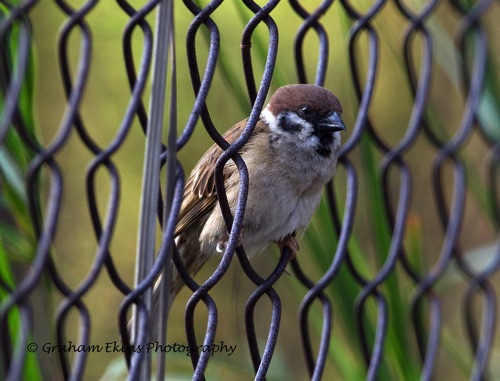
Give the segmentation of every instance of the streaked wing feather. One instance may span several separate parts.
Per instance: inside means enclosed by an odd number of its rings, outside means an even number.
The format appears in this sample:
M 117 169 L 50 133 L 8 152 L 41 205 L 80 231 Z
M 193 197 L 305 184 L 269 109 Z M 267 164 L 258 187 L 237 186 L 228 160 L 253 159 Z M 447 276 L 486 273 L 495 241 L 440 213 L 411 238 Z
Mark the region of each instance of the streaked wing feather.
M 211 212 L 217 201 L 214 174 L 216 163 L 223 151 L 218 145 L 214 144 L 207 151 L 199 161 L 191 173 L 185 185 L 183 202 L 180 210 L 179 219 L 175 232 L 175 236 L 180 235 L 198 221 L 207 213 Z M 231 144 L 241 135 L 247 123 L 247 118 L 228 130 L 223 136 L 226 141 Z M 254 134 L 264 131 L 266 127 L 263 122 L 259 121 L 255 127 Z M 224 172 L 224 180 L 226 180 L 228 174 Z
M 211 210 L 215 204 L 217 199 L 215 195 L 211 197 L 198 198 L 198 200 L 193 200 L 192 205 L 187 205 L 182 209 L 179 217 L 179 221 L 176 227 L 175 236 L 177 236 L 181 234 L 190 227 L 205 214 Z

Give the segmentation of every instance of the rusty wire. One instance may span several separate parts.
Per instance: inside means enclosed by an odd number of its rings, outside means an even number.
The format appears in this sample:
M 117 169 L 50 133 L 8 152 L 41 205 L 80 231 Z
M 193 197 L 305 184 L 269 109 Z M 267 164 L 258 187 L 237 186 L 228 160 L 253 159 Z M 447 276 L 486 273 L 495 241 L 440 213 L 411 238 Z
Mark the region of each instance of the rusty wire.
M 67 18 L 59 34 L 57 53 L 65 99 L 65 114 L 51 143 L 42 146 L 28 130 L 20 110 L 19 95 L 26 76 L 32 38 L 30 18 L 33 7 L 48 2 L 34 0 L 21 2 L 2 1 L 0 28 L 0 87 L 1 93 L 0 148 L 11 128 L 33 155 L 24 174 L 30 216 L 36 238 L 36 251 L 28 270 L 13 288 L 0 276 L 0 289 L 9 296 L 0 301 L 1 370 L 7 380 L 21 380 L 33 318 L 29 299 L 46 274 L 62 298 L 54 317 L 56 343 L 65 344 L 70 311 L 79 317 L 79 345 L 91 345 L 91 317 L 84 299 L 105 270 L 114 287 L 124 296 L 119 310 L 114 315 L 125 348 L 147 344 L 151 330 L 147 296 L 158 276 L 173 264 L 192 293 L 185 310 L 186 342 L 191 347 L 200 346 L 199 327 L 204 324 L 194 318 L 201 302 L 208 312 L 202 344 L 210 346 L 215 342 L 219 314 L 210 292 L 225 275 L 232 261 L 237 261 L 255 288 L 245 304 L 244 324 L 255 380 L 264 380 L 269 373 L 277 345 L 284 304 L 274 286 L 284 273 L 291 254 L 286 247 L 273 271 L 265 279 L 252 266 L 239 242 L 248 189 L 248 170 L 238 152 L 251 136 L 269 93 L 278 59 L 279 27 L 274 17 L 280 0 L 271 0 L 262 6 L 250 0 L 241 1 L 251 15 L 240 36 L 241 62 L 251 112 L 243 135 L 230 146 L 213 122 L 207 100 L 214 79 L 221 45 L 221 31 L 214 19 L 224 0 L 207 1 L 205 5 L 189 0 L 174 5 L 188 9 L 194 15 L 186 33 L 185 50 L 194 99 L 193 107 L 185 125 L 176 137 L 175 72 L 172 76 L 168 147 L 161 145 L 160 163 L 168 166 L 164 196 L 161 185 L 154 197 L 158 197 L 155 217 L 162 230 L 161 245 L 134 286 L 127 284 L 115 265 L 110 246 L 115 235 L 122 185 L 113 156 L 123 145 L 137 119 L 145 135 L 150 134 L 147 85 L 155 62 L 154 28 L 148 17 L 167 1 L 151 0 L 138 9 L 125 0 L 117 0 L 117 8 L 130 18 L 122 34 L 123 61 L 130 89 L 130 98 L 112 142 L 101 148 L 81 116 L 82 98 L 89 81 L 93 51 L 93 38 L 87 18 L 99 5 L 98 0 L 87 0 L 77 9 L 64 0 L 53 1 Z M 337 246 L 324 249 L 331 261 L 318 280 L 313 281 L 295 257 L 290 262 L 295 277 L 306 289 L 298 313 L 302 350 L 310 380 L 322 380 L 333 345 L 335 307 L 329 289 L 343 267 L 360 289 L 352 308 L 366 380 L 380 380 L 391 321 L 389 300 L 383 288 L 398 266 L 414 287 L 409 302 L 408 326 L 412 326 L 420 360 L 420 376 L 423 381 L 435 378 L 443 328 L 443 299 L 436 291 L 437 285 L 454 262 L 467 283 L 462 302 L 463 318 L 470 351 L 470 380 L 488 380 L 497 322 L 497 301 L 492 278 L 500 266 L 500 250 L 497 246 L 487 265 L 478 271 L 467 260 L 460 240 L 466 211 L 468 167 L 460 153 L 477 130 L 488 148 L 487 169 L 488 208 L 497 234 L 500 226 L 499 189 L 500 143 L 489 133 L 477 109 L 485 92 L 486 73 L 494 37 L 482 25 L 483 16 L 496 5 L 493 0 L 479 0 L 474 3 L 449 0 L 460 21 L 455 32 L 463 103 L 458 124 L 446 140 L 429 116 L 435 64 L 435 37 L 428 23 L 443 1 L 429 0 L 416 11 L 403 0 L 376 0 L 362 13 L 353 0 L 325 0 L 312 10 L 306 1 L 290 0 L 288 12 L 302 20 L 296 32 L 293 51 L 297 79 L 289 78 L 289 82 L 309 83 L 307 38 L 314 36 L 318 44 L 314 84 L 323 85 L 338 68 L 330 53 L 339 36 L 331 37 L 324 15 L 341 9 L 350 22 L 346 55 L 357 109 L 349 137 L 342 146 L 338 164 L 345 176 L 344 189 L 330 183 L 326 190 L 327 207 L 335 230 Z M 200 121 L 212 140 L 224 149 L 215 170 L 216 189 L 229 234 L 229 242 L 213 273 L 201 285 L 187 273 L 174 243 L 174 229 L 182 200 L 185 172 L 174 151 L 182 151 Z M 60 274 L 52 252 L 61 212 L 64 175 L 56 158 L 74 133 L 93 157 L 84 176 L 87 205 L 97 247 L 90 270 L 75 288 L 70 287 Z M 390 3 L 408 23 L 400 44 L 405 75 L 412 99 L 412 108 L 399 141 L 393 144 L 375 125 L 371 111 L 380 75 L 381 36 L 375 22 Z M 370 276 L 356 265 L 349 243 L 354 234 L 360 199 L 361 169 L 354 156 L 365 138 L 382 158 L 379 167 L 382 209 L 390 227 L 390 242 L 383 261 Z M 412 147 L 422 138 L 434 148 L 430 187 L 441 229 L 441 247 L 427 271 L 415 267 L 408 255 L 405 243 L 415 185 L 409 157 Z M 72 359 L 60 350 L 58 364 L 63 379 L 81 380 L 89 364 L 87 352 L 75 353 Z M 222 170 L 227 161 L 234 160 L 240 175 L 240 194 L 235 212 L 232 216 L 225 193 Z M 150 378 L 151 356 L 126 349 L 124 354 L 130 379 Z M 268 30 L 267 53 L 261 78 L 256 78 L 252 42 L 258 27 Z M 257 335 L 255 310 L 265 297 L 271 304 L 267 335 Z M 193 380 L 204 380 L 211 357 L 209 351 L 192 354 Z M 105 172 L 110 182 L 106 213 L 100 214 L 97 172 Z M 69 39 L 78 30 L 80 48 L 76 73 L 70 64 Z M 314 304 L 321 305 L 321 333 L 312 334 L 310 316 Z M 207 60 L 201 63 L 196 45 L 203 28 L 208 33 Z M 48 174 L 48 195 L 43 211 L 39 210 L 40 180 L 42 172 Z M 20 313 L 20 333 L 12 338 L 7 321 L 15 309 Z M 135 337 L 130 341 L 127 324 L 133 306 L 135 310 Z M 16 36 L 17 55 L 14 59 L 5 53 L 11 36 Z M 366 321 L 371 307 L 376 306 L 374 330 L 367 329 Z M 134 56 L 133 35 L 140 35 L 142 49 L 139 58 Z M 163 379 L 165 360 L 159 360 L 157 379 Z M 445 171 L 452 171 L 452 184 L 445 183 Z M 482 310 L 476 311 L 477 300 L 481 300 Z M 416 48 L 420 49 L 420 63 L 415 56 Z M 337 193 L 346 194 L 341 204 Z

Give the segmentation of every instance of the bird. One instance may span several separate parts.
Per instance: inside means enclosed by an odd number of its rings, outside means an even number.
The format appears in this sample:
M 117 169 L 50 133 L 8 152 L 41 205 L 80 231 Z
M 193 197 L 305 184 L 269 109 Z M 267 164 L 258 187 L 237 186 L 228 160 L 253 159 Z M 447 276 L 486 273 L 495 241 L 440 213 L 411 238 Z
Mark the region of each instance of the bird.
M 274 243 L 282 250 L 286 245 L 295 257 L 300 248 L 297 237 L 304 232 L 319 205 L 324 187 L 332 178 L 336 170 L 338 154 L 341 142 L 341 132 L 347 130 L 341 118 L 342 107 L 338 98 L 329 90 L 321 86 L 308 84 L 292 84 L 278 88 L 262 111 L 251 136 L 239 152 L 247 167 L 249 179 L 247 201 L 244 215 L 240 242 L 249 258 L 264 250 L 269 244 Z M 228 231 L 218 202 L 214 174 L 216 163 L 224 150 L 214 143 L 202 156 L 192 171 L 185 184 L 183 198 L 175 231 L 175 243 L 188 273 L 193 276 L 214 253 L 223 251 L 228 240 Z M 234 161 L 228 160 L 223 169 L 224 186 L 230 208 L 234 216 L 239 190 L 239 173 Z M 169 308 L 184 284 L 172 263 L 170 295 L 168 302 Z M 242 134 L 249 120 L 245 118 L 222 135 L 230 145 Z M 159 313 L 159 290 L 160 276 L 153 291 L 152 318 Z

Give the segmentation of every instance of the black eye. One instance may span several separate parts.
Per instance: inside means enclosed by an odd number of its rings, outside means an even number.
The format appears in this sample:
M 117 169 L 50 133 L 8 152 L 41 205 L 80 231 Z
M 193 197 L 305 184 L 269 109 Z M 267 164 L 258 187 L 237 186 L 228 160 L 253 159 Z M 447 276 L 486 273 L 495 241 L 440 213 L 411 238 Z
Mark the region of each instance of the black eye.
M 311 107 L 306 105 L 301 108 L 301 112 L 305 115 L 311 115 L 313 111 Z
M 306 105 L 304 106 L 302 106 L 300 111 L 304 116 L 309 117 L 313 115 L 314 111 L 311 106 Z

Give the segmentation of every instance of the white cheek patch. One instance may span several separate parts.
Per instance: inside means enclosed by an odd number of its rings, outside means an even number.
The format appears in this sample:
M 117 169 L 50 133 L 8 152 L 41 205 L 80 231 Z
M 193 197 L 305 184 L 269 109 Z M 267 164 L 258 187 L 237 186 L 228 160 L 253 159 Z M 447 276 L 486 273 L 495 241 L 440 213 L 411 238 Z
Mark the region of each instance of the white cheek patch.
M 278 121 L 277 119 L 268 108 L 267 106 L 261 113 L 261 117 L 267 124 L 272 131 L 278 131 Z

